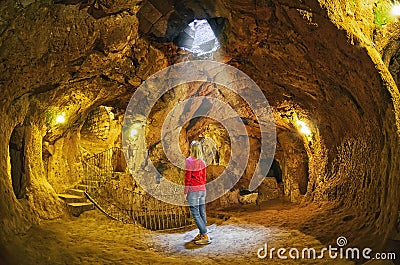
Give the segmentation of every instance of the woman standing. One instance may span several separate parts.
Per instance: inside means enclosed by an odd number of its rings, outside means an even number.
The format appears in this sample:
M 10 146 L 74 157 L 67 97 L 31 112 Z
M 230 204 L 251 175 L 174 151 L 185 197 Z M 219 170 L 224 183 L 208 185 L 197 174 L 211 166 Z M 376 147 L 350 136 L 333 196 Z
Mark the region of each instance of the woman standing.
M 185 178 L 185 186 L 184 191 L 185 197 L 185 201 L 187 201 L 193 218 L 199 230 L 199 234 L 193 239 L 194 243 L 200 245 L 209 244 L 210 242 L 207 232 L 206 221 L 205 203 L 206 195 L 206 165 L 203 159 L 203 154 L 201 144 L 197 141 L 193 141 L 190 146 L 190 156 L 186 159 Z

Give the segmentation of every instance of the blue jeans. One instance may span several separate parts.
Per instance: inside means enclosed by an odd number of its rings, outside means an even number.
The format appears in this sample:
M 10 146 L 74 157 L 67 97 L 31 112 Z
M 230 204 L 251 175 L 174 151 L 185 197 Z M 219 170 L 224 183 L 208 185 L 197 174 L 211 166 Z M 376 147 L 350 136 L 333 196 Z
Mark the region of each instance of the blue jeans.
M 206 195 L 206 191 L 197 191 L 195 192 L 188 192 L 187 197 L 187 199 L 192 216 L 201 234 L 207 234 L 206 220 L 205 203 Z

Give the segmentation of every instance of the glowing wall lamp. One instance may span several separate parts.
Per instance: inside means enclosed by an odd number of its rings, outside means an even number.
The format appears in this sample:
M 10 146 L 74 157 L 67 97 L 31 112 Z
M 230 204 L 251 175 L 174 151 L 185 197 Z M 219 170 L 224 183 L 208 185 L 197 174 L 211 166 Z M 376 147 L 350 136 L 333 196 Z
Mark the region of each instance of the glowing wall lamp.
M 56 124 L 60 124 L 65 123 L 66 119 L 65 118 L 65 113 L 64 113 L 57 115 L 57 116 L 55 120 Z
M 395 17 L 399 17 L 400 15 L 400 4 L 396 4 L 398 5 L 394 5 L 391 10 L 391 14 Z
M 297 123 L 298 128 L 300 132 L 306 136 L 310 136 L 311 135 L 311 131 L 309 127 L 308 127 L 306 123 L 300 120 L 298 120 Z

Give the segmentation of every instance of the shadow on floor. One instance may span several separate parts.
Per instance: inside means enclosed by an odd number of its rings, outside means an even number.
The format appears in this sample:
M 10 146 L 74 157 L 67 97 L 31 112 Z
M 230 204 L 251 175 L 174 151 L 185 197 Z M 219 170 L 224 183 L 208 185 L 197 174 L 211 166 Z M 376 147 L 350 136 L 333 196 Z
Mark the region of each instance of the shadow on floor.
M 194 241 L 188 241 L 190 242 L 186 242 L 184 245 L 185 249 L 189 250 L 193 250 L 202 248 L 206 246 L 207 245 L 198 245 L 193 242 Z

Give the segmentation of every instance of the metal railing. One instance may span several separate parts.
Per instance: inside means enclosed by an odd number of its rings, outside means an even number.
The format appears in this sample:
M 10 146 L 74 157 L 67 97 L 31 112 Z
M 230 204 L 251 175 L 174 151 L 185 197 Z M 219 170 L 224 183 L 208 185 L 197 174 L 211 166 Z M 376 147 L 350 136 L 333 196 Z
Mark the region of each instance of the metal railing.
M 86 190 L 85 192 L 89 200 L 93 202 L 98 209 L 112 219 L 121 221 L 125 223 L 135 224 L 150 230 L 161 230 L 174 229 L 186 226 L 192 224 L 188 207 L 172 205 L 164 202 L 155 198 L 151 195 L 137 189 L 135 182 L 130 174 L 125 171 L 126 165 L 122 150 L 115 147 L 88 158 L 83 164 L 86 177 L 81 181 Z M 166 194 L 161 194 L 161 198 L 164 196 L 173 196 Z

